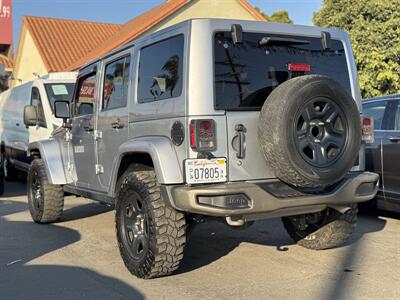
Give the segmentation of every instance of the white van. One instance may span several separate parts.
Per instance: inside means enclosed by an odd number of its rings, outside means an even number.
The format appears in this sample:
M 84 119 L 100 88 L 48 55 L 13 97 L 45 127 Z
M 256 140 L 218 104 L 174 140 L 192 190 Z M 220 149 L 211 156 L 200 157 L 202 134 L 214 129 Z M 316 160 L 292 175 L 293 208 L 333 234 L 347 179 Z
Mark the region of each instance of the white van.
M 55 118 L 53 113 L 54 107 L 54 101 L 61 100 L 71 100 L 74 89 L 77 73 L 73 72 L 64 72 L 60 73 L 51 73 L 6 91 L 0 94 L 0 111 L 1 167 L 0 177 L 6 177 L 7 180 L 13 180 L 17 179 L 19 171 L 27 172 L 30 162 L 26 154 L 28 148 L 28 144 L 35 141 L 48 138 L 53 130 L 61 125 L 60 119 Z M 37 115 L 36 126 L 27 127 L 24 123 L 24 110 L 25 106 L 32 106 L 36 108 Z

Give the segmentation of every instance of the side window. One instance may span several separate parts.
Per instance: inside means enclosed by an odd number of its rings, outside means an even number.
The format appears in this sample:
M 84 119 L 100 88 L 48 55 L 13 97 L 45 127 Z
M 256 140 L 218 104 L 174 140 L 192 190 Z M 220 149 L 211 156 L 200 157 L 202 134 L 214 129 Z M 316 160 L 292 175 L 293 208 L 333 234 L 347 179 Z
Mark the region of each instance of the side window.
M 388 101 L 376 101 L 378 102 L 368 103 L 364 105 L 363 106 L 363 114 L 366 116 L 373 117 L 374 121 L 374 130 L 378 130 L 382 128 L 382 123 L 384 115 L 387 102 Z
M 31 105 L 35 107 L 36 107 L 37 114 L 38 120 L 38 125 L 41 127 L 47 127 L 46 124 L 45 116 L 42 104 L 42 102 L 40 94 L 39 89 L 35 87 L 33 87 L 31 93 Z
M 138 86 L 138 98 L 140 103 L 155 101 L 181 96 L 183 81 L 182 75 L 183 65 L 184 35 L 179 35 L 168 39 L 145 47 L 141 49 L 140 54 Z
M 400 102 L 398 102 L 396 106 L 394 107 L 396 107 L 395 116 L 394 126 L 394 130 L 399 131 L 400 131 Z
M 76 102 L 75 115 L 79 116 L 82 115 L 88 115 L 93 113 L 93 109 L 95 101 L 96 79 L 96 73 L 92 73 L 88 75 L 79 79 L 78 83 L 78 87 L 77 91 L 78 91 Z
M 117 108 L 125 107 L 127 103 L 128 91 L 129 78 L 130 62 L 130 57 L 125 57 L 118 60 L 108 64 L 105 68 L 105 75 L 103 89 L 103 97 L 102 110 L 107 110 Z

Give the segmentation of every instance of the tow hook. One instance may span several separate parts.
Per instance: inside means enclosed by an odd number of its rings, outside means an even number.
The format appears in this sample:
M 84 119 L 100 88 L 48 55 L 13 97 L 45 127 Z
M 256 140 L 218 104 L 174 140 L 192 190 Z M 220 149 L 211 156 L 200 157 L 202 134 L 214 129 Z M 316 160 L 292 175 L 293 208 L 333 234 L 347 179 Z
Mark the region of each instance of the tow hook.
M 229 226 L 235 226 L 233 227 L 239 226 L 243 226 L 245 223 L 246 222 L 242 219 L 233 220 L 231 217 L 226 217 L 226 221 Z

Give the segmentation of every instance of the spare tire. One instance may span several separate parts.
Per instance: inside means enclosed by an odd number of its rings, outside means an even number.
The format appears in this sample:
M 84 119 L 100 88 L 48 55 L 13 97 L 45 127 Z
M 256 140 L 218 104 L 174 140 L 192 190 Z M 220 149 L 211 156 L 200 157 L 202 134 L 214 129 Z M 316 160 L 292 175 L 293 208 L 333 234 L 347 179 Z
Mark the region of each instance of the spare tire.
M 357 157 L 361 142 L 361 133 L 360 114 L 355 101 L 349 93 L 336 81 L 325 76 L 317 75 L 308 75 L 294 78 L 287 81 L 278 86 L 268 97 L 261 110 L 258 129 L 259 142 L 267 163 L 279 179 L 294 186 L 316 188 L 329 186 L 341 180 L 352 167 Z

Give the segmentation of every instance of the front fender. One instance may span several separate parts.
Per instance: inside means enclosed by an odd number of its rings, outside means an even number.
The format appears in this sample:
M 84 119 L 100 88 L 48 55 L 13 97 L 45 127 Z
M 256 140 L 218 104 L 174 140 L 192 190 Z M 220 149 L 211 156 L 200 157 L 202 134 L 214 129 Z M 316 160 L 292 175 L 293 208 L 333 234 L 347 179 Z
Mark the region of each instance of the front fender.
M 153 137 L 148 137 L 136 138 L 128 141 L 121 145 L 118 152 L 119 162 L 118 160 L 117 166 L 114 171 L 114 178 L 116 178 L 121 160 L 124 155 L 130 153 L 146 153 L 151 156 L 158 181 L 162 184 L 176 184 L 183 183 L 182 165 L 179 161 L 175 150 L 169 139 L 165 137 L 157 136 Z
M 41 157 L 44 162 L 48 179 L 51 184 L 56 184 L 63 185 L 68 183 L 63 164 L 59 145 L 56 139 L 48 139 L 34 142 L 29 144 L 28 151 L 28 156 L 31 156 L 35 150 L 40 152 Z

